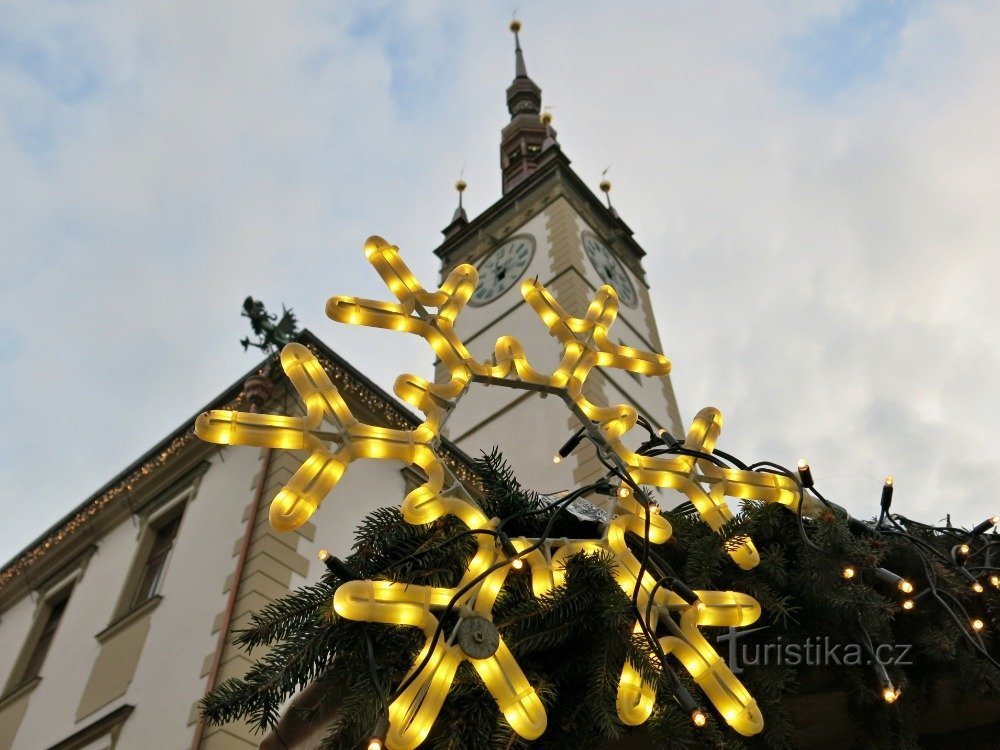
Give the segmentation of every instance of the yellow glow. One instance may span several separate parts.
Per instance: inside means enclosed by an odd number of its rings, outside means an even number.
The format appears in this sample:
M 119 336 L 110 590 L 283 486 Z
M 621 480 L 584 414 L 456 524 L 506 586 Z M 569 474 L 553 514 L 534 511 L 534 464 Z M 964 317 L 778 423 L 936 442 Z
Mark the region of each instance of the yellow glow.
M 799 501 L 797 482 L 781 475 L 724 468 L 693 456 L 649 457 L 632 453 L 622 440 L 636 425 L 639 412 L 627 404 L 600 406 L 587 400 L 583 389 L 593 368 L 608 367 L 648 376 L 665 376 L 672 366 L 664 355 L 613 343 L 608 331 L 618 316 L 618 297 L 609 285 L 597 290 L 582 319 L 569 315 L 542 284 L 530 279 L 521 284 L 522 296 L 563 349 L 560 362 L 551 374 L 533 369 L 519 340 L 504 335 L 495 342 L 492 362 L 474 361 L 453 325 L 479 283 L 476 269 L 466 263 L 455 267 L 437 290 L 425 289 L 402 260 L 396 247 L 375 235 L 365 242 L 364 253 L 397 301 L 387 302 L 340 296 L 329 298 L 325 309 L 332 320 L 418 335 L 427 341 L 449 379 L 433 384 L 413 374 L 399 375 L 394 385 L 395 395 L 425 415 L 423 423 L 406 430 L 367 425 L 355 418 L 317 359 L 304 345 L 290 344 L 281 351 L 281 366 L 306 405 L 305 417 L 214 411 L 197 418 L 196 434 L 211 442 L 305 451 L 308 457 L 272 501 L 269 520 L 279 530 L 297 529 L 311 517 L 354 460 L 395 460 L 422 470 L 428 480 L 404 497 L 401 513 L 409 524 L 426 524 L 451 514 L 475 531 L 495 528 L 477 506 L 445 491 L 446 469 L 436 451 L 442 421 L 472 382 L 524 385 L 561 392 L 595 427 L 636 483 L 680 490 L 691 500 L 703 520 L 716 532 L 734 517 L 726 498 L 776 502 L 795 512 Z M 565 562 L 577 552 L 610 552 L 616 560 L 615 579 L 629 595 L 639 585 L 639 614 L 655 630 L 659 621 L 672 629 L 660 644 L 682 664 L 729 725 L 746 736 L 760 732 L 764 722 L 754 700 L 699 631 L 700 626 L 742 626 L 758 620 L 761 606 L 750 596 L 735 592 L 699 591 L 694 605 L 656 584 L 648 570 L 638 579 L 641 566 L 624 541 L 628 530 L 643 536 L 648 522 L 650 543 L 663 544 L 673 532 L 657 506 L 644 507 L 625 482 L 617 491 L 615 515 L 601 541 L 558 541 L 520 557 L 530 545 L 526 540 L 511 540 L 519 555 L 470 588 L 457 603 L 488 619 L 509 572 L 530 566 L 533 592 L 540 596 L 565 582 Z M 430 638 L 438 626 L 438 614 L 455 595 L 500 559 L 491 536 L 482 533 L 464 574 L 454 589 L 400 584 L 384 581 L 348 581 L 336 589 L 334 611 L 348 619 L 421 628 L 428 640 L 414 665 L 430 653 L 429 664 L 389 707 L 390 725 L 384 744 L 393 750 L 409 750 L 421 744 L 429 733 L 465 653 L 438 640 L 431 651 Z M 497 654 L 485 660 L 469 659 L 515 732 L 530 741 L 542 735 L 547 722 L 543 705 L 501 638 Z M 626 663 L 619 684 L 618 711 L 625 724 L 641 724 L 652 712 L 656 692 Z M 695 417 L 683 446 L 693 451 L 712 453 L 723 420 L 717 409 L 705 408 Z M 731 558 L 744 570 L 755 566 L 760 558 L 750 538 L 728 539 Z M 663 612 L 676 612 L 680 626 L 670 617 L 661 618 Z
M 894 703 L 899 696 L 899 692 L 892 687 L 886 687 L 882 692 L 882 696 L 886 703 Z
M 893 477 L 890 475 L 886 477 L 884 482 L 885 486 L 889 486 L 889 487 L 893 486 L 894 482 Z
M 991 575 L 989 579 L 991 584 L 996 587 L 1000 588 L 1000 576 L 996 575 Z
M 976 618 L 971 623 L 972 627 L 976 632 L 983 630 L 985 626 L 984 622 L 980 619 Z
M 912 593 L 915 587 L 908 580 L 902 579 L 896 583 L 898 587 L 903 593 Z
M 383 741 L 379 738 L 372 738 L 369 742 L 368 746 L 368 750 L 383 750 Z
M 901 607 L 905 610 L 912 610 L 915 606 L 915 602 L 911 599 L 903 600 Z
M 797 468 L 801 471 L 807 470 L 809 467 L 808 461 L 804 458 L 800 458 L 797 463 Z
M 851 566 L 847 566 L 843 569 L 842 574 L 843 578 L 849 580 L 854 578 L 856 574 L 855 568 Z
M 558 453 L 553 456 L 552 462 L 556 464 L 560 463 L 562 459 L 562 458 Z
M 970 552 L 970 548 L 968 544 L 963 544 L 958 547 L 959 553 L 963 555 L 968 555 Z
M 317 554 L 317 558 L 322 562 L 324 562 L 332 556 L 330 552 L 326 548 L 321 548 Z
M 972 583 L 972 590 L 976 593 L 984 593 L 984 587 L 978 582 Z
M 991 524 L 996 525 L 1000 524 L 1000 515 L 995 515 L 990 517 L 990 520 Z
M 693 711 L 691 716 L 693 724 L 698 727 L 704 727 L 707 722 L 707 716 L 701 709 L 697 709 Z

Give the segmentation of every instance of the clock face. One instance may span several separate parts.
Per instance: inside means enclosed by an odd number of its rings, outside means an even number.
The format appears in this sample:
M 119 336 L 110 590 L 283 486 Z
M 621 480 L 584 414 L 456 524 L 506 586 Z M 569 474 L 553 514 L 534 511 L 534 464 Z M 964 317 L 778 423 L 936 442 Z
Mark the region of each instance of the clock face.
M 468 304 L 472 306 L 482 306 L 498 298 L 519 280 L 530 263 L 535 249 L 535 240 L 529 235 L 516 235 L 510 239 L 489 255 L 478 267 L 479 283 Z
M 637 305 L 637 294 L 626 272 L 620 262 L 606 245 L 593 233 L 585 231 L 582 235 L 582 240 L 586 254 L 595 271 L 604 283 L 609 285 L 614 289 L 622 303 L 633 308 Z

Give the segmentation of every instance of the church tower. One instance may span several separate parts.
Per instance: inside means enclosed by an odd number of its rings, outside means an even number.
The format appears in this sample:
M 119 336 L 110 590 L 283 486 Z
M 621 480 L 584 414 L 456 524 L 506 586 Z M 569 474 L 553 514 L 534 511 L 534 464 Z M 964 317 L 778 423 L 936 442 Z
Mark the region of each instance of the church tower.
M 618 294 L 621 309 L 610 334 L 618 343 L 659 352 L 663 349 L 652 310 L 648 282 L 641 262 L 646 252 L 633 240 L 633 233 L 609 203 L 605 205 L 574 172 L 559 145 L 548 113 L 543 113 L 540 87 L 529 77 L 519 39 L 520 22 L 510 23 L 515 37 L 515 78 L 505 93 L 511 120 L 501 132 L 502 197 L 470 222 L 460 201 L 465 182 L 455 185 L 460 192 L 459 208 L 443 233 L 446 239 L 435 251 L 441 261 L 442 277 L 460 263 L 472 263 L 479 271 L 479 285 L 457 321 L 455 328 L 476 359 L 490 359 L 496 338 L 512 334 L 524 344 L 530 362 L 541 371 L 550 372 L 557 366 L 562 348 L 519 294 L 522 279 L 537 277 L 572 316 L 583 317 L 597 287 L 609 283 Z M 476 386 L 475 398 L 462 399 L 448 420 L 444 435 L 473 457 L 498 445 L 524 485 L 545 493 L 571 488 L 593 479 L 605 471 L 587 442 L 557 465 L 551 459 L 579 424 L 560 399 L 508 388 Z M 603 368 L 590 374 L 584 392 L 594 404 L 632 403 L 652 424 L 666 427 L 675 437 L 685 434 L 669 377 L 651 378 Z

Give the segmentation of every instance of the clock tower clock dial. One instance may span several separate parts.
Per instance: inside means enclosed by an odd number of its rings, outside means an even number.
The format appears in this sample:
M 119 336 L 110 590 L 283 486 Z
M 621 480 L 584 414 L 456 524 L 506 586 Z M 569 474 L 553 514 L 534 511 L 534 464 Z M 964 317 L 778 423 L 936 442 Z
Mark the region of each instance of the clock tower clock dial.
M 635 290 L 626 272 L 619 261 L 608 247 L 593 233 L 586 231 L 581 234 L 582 243 L 589 261 L 603 282 L 609 285 L 614 289 L 622 303 L 633 309 L 637 306 L 638 298 Z
M 533 258 L 535 247 L 535 241 L 531 235 L 521 234 L 510 239 L 493 252 L 478 266 L 479 276 L 479 283 L 468 304 L 474 307 L 483 306 L 497 299 L 513 286 L 521 277 Z

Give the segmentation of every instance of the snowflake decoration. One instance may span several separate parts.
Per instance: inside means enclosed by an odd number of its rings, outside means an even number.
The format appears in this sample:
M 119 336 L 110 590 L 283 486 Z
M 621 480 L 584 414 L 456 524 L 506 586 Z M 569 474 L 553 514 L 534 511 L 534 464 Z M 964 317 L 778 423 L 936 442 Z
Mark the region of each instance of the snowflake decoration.
M 478 284 L 478 272 L 469 264 L 458 265 L 435 292 L 424 289 L 400 257 L 397 249 L 378 236 L 365 242 L 365 254 L 398 302 L 384 302 L 337 295 L 327 300 L 326 313 L 335 321 L 407 332 L 425 338 L 450 375 L 448 382 L 432 383 L 411 373 L 398 376 L 393 391 L 425 416 L 423 422 L 410 431 L 366 425 L 355 418 L 313 354 L 297 343 L 283 348 L 280 363 L 307 407 L 305 418 L 218 410 L 204 413 L 196 421 L 196 434 L 210 442 L 309 451 L 307 459 L 272 501 L 269 520 L 277 530 L 292 530 L 307 522 L 352 462 L 360 458 L 397 460 L 421 468 L 428 479 L 405 497 L 401 507 L 406 522 L 423 525 L 449 514 L 459 517 L 470 529 L 484 531 L 459 585 L 453 588 L 406 585 L 383 581 L 352 581 L 339 586 L 333 604 L 339 615 L 359 621 L 389 622 L 422 628 L 428 638 L 414 668 L 432 651 L 427 664 L 390 706 L 389 748 L 407 750 L 420 744 L 430 730 L 462 660 L 470 660 L 516 733 L 532 741 L 544 732 L 547 718 L 540 700 L 500 636 L 488 656 L 476 646 L 430 640 L 439 629 L 438 611 L 458 607 L 460 624 L 475 622 L 488 641 L 492 607 L 511 564 L 490 533 L 496 528 L 453 481 L 445 488 L 447 471 L 436 451 L 443 419 L 473 382 L 539 390 L 560 396 L 585 427 L 595 425 L 593 436 L 636 484 L 674 488 L 686 494 L 707 524 L 717 531 L 733 516 L 725 497 L 777 502 L 796 510 L 800 498 L 795 481 L 778 475 L 718 467 L 704 456 L 643 457 L 626 448 L 621 439 L 637 424 L 638 412 L 628 404 L 600 407 L 583 396 L 586 379 L 595 367 L 609 367 L 649 376 L 668 375 L 671 363 L 662 355 L 611 343 L 608 332 L 618 313 L 617 295 L 609 285 L 598 289 L 583 319 L 569 315 L 538 280 L 524 281 L 520 292 L 564 351 L 558 367 L 549 375 L 532 368 L 518 339 L 506 335 L 496 340 L 492 362 L 475 362 L 453 326 Z M 562 583 L 566 558 L 581 551 L 605 551 L 615 558 L 617 581 L 628 595 L 636 591 L 639 619 L 652 634 L 662 625 L 670 633 L 658 639 L 662 650 L 676 657 L 727 721 L 738 732 L 752 736 L 764 725 L 753 698 L 700 633 L 699 626 L 746 625 L 760 617 L 756 600 L 738 592 L 700 591 L 695 605 L 656 585 L 652 574 L 644 572 L 639 586 L 640 564 L 624 541 L 627 530 L 643 536 L 648 523 L 650 543 L 663 544 L 672 534 L 669 522 L 631 496 L 617 498 L 616 512 L 600 540 L 549 540 L 523 557 L 531 569 L 533 591 L 539 595 Z M 627 662 L 621 676 L 617 708 L 624 723 L 642 724 L 652 713 L 656 693 Z M 683 447 L 709 455 L 721 430 L 721 415 L 713 408 L 698 413 Z M 750 539 L 730 544 L 733 560 L 746 569 L 755 566 L 759 559 Z M 536 545 L 528 539 L 513 539 L 516 551 L 523 552 Z M 451 602 L 470 583 L 470 589 Z

